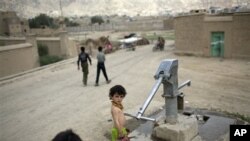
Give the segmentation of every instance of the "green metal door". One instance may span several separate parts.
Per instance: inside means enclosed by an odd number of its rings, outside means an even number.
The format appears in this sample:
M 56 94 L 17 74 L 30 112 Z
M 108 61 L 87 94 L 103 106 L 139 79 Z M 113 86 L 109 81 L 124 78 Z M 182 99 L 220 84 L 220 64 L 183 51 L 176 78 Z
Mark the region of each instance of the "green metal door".
M 214 57 L 224 57 L 224 32 L 212 32 L 211 37 L 211 56 Z

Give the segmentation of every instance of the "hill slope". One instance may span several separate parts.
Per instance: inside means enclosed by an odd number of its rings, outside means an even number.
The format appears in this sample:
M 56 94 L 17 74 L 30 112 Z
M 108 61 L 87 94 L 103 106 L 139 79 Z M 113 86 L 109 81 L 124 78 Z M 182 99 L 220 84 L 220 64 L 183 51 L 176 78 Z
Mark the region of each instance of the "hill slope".
M 63 16 L 78 16 L 87 15 L 91 16 L 96 15 L 111 15 L 115 14 L 120 15 L 127 15 L 131 16 L 140 15 L 145 16 L 152 15 L 167 14 L 171 14 L 179 12 L 185 12 L 191 9 L 200 8 L 206 8 L 212 6 L 217 6 L 228 7 L 234 5 L 232 4 L 236 4 L 237 0 L 176 0 L 135 0 L 75 0 L 61 0 L 62 12 Z M 58 16 L 61 14 L 60 9 L 60 0 L 16 0 L 1 0 L 0 5 L 0 10 L 12 10 L 17 11 L 18 14 L 23 17 L 34 17 L 40 13 L 44 13 L 48 14 L 52 16 Z M 240 1 L 246 1 L 242 0 Z

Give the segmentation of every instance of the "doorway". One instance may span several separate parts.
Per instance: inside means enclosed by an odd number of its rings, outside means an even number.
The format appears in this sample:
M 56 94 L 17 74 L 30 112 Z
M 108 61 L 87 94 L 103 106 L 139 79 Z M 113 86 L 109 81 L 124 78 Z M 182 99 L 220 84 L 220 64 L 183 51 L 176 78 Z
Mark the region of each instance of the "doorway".
M 211 56 L 214 57 L 224 57 L 224 32 L 212 32 L 211 35 Z

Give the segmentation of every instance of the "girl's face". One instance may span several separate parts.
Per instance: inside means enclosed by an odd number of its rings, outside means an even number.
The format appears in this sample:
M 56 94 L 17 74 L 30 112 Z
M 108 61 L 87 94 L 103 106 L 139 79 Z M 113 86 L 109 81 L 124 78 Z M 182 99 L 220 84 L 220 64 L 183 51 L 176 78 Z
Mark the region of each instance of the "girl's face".
M 112 100 L 117 103 L 121 103 L 124 97 L 123 95 L 120 95 L 116 93 L 116 94 L 113 95 Z

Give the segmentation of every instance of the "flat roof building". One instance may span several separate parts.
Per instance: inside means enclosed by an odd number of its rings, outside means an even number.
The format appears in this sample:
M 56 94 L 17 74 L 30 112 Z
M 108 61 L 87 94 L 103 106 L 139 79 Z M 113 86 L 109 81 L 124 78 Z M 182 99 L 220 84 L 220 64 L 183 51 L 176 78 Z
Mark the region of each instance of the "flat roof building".
M 197 14 L 182 16 L 175 17 L 174 21 L 176 53 L 183 54 L 190 54 L 202 56 L 213 57 L 238 58 L 250 58 L 250 13 L 233 13 L 227 14 L 222 14 L 213 15 L 203 14 Z

